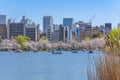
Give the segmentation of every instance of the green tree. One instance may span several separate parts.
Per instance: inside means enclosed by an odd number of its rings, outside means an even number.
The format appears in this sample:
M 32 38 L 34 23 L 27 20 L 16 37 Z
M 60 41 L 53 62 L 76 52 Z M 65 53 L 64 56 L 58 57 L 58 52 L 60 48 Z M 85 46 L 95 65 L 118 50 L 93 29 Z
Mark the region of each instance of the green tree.
M 100 32 L 94 32 L 92 35 L 93 38 L 101 37 L 99 36 L 101 35 Z
M 21 46 L 23 50 L 26 48 L 25 42 L 30 40 L 30 38 L 22 35 L 18 35 L 16 38 L 17 41 Z
M 30 41 L 31 40 L 27 35 L 25 38 L 26 41 Z
M 40 38 L 40 40 L 47 40 L 48 42 L 48 38 Z
M 89 39 L 91 38 L 87 37 L 83 39 L 86 41 L 91 40 Z
M 106 53 L 113 53 L 111 54 L 120 56 L 120 28 L 113 30 L 110 32 L 111 33 L 107 35 L 105 39 L 106 40 L 106 44 L 105 49 Z

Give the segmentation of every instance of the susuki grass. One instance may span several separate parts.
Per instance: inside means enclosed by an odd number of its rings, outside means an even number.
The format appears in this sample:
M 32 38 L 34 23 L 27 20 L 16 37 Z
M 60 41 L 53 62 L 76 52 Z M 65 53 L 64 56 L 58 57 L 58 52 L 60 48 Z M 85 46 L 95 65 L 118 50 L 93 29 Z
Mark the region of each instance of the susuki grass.
M 88 80 L 120 80 L 120 59 L 117 57 L 115 57 L 111 55 L 112 56 L 107 55 L 103 56 L 99 56 L 99 58 L 93 60 L 95 61 L 91 63 L 91 61 L 89 67 L 88 68 Z M 91 68 L 90 66 L 91 64 L 92 66 Z
M 117 29 L 112 31 L 111 32 L 111 33 L 105 37 L 106 44 L 104 49 L 104 53 L 102 56 L 98 56 L 100 57 L 94 59 L 94 63 L 93 61 L 91 65 L 91 62 L 89 62 L 88 71 L 88 80 L 120 80 L 120 28 Z M 92 67 L 89 66 L 93 65 L 92 66 Z

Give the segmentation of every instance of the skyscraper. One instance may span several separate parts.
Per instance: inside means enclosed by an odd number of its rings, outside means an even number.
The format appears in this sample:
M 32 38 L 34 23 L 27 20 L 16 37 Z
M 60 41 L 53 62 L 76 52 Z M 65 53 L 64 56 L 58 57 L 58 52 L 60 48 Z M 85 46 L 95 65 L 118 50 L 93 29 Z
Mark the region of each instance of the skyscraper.
M 110 32 L 112 29 L 112 23 L 105 23 L 105 34 L 111 33 Z
M 68 36 L 68 41 L 72 41 L 72 29 L 74 22 L 73 23 L 73 18 L 63 18 L 63 25 L 65 28 L 66 26 L 68 30 L 69 28 L 69 34 L 68 32 L 69 38 Z
M 0 24 L 3 24 L 1 25 L 5 24 L 6 26 L 7 20 L 6 15 L 0 15 Z
M 7 20 L 6 15 L 0 15 L 0 36 L 3 38 L 7 38 Z
M 63 26 L 67 26 L 71 29 L 72 29 L 73 23 L 73 18 L 63 18 Z
M 50 40 L 50 35 L 53 31 L 53 20 L 52 16 L 44 16 L 43 21 L 43 33 L 45 33 L 47 38 Z
M 25 36 L 27 36 L 33 41 L 37 41 L 37 34 L 38 36 L 37 31 L 37 26 L 34 24 L 27 24 L 25 28 Z
M 9 26 L 9 38 L 13 37 L 17 37 L 19 35 L 23 35 L 24 37 L 25 33 L 25 26 L 21 23 L 10 23 Z

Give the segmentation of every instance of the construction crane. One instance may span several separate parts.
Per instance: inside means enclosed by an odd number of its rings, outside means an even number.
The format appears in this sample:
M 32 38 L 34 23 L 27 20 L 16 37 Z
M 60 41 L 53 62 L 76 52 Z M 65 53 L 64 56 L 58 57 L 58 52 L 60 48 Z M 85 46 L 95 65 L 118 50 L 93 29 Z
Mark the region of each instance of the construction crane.
M 19 16 L 18 14 L 18 16 L 13 18 L 11 16 L 10 20 L 14 23 L 15 23 Z
M 18 19 L 19 15 L 16 16 L 18 17 L 14 17 L 13 20 L 16 21 Z
M 93 15 L 93 16 L 89 21 L 90 24 L 92 24 L 92 22 L 96 16 L 96 14 Z

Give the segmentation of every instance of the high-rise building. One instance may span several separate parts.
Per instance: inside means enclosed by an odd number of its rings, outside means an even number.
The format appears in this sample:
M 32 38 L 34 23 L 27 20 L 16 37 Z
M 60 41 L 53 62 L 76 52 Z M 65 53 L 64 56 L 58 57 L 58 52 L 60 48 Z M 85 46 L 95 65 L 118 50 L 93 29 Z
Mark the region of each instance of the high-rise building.
M 53 31 L 53 20 L 52 16 L 44 16 L 43 21 L 43 33 L 45 33 L 47 38 L 50 40 L 50 35 Z
M 9 37 L 12 38 L 10 37 L 15 37 L 19 35 L 25 35 L 25 28 L 24 24 L 20 23 L 10 23 L 9 28 Z
M 59 30 L 56 30 L 50 34 L 50 41 L 53 42 L 58 42 L 59 40 Z
M 112 28 L 112 23 L 105 23 L 105 34 L 109 34 L 111 32 Z
M 70 38 L 70 32 L 72 35 L 72 31 L 71 33 L 69 27 L 66 26 L 65 28 L 63 25 L 59 25 L 59 41 L 70 42 L 71 41 Z
M 25 28 L 25 36 L 27 36 L 33 41 L 37 41 L 37 26 L 34 24 L 27 24 Z
M 0 24 L 5 25 L 7 24 L 7 19 L 6 15 L 0 15 Z
M 74 23 L 73 18 L 63 18 L 63 26 L 68 26 L 71 30 L 72 28 Z
M 7 20 L 6 15 L 0 15 L 0 36 L 3 38 L 7 38 Z
M 74 22 L 73 18 L 63 18 L 63 26 L 67 28 L 68 29 L 69 27 L 69 33 L 68 34 L 69 36 L 68 37 L 69 41 L 72 41 L 72 30 Z
M 33 21 L 32 23 L 32 20 L 25 16 L 23 16 L 21 22 L 19 23 L 22 23 L 25 27 L 25 36 L 28 36 L 32 41 L 36 41 L 38 37 L 39 31 L 39 24 L 37 27 Z
M 64 41 L 64 26 L 63 25 L 59 25 L 59 41 Z
M 4 23 L 3 26 L 1 23 L 0 26 L 0 36 L 4 39 L 8 38 L 7 37 L 7 27 Z
M 25 25 L 28 24 L 32 24 L 33 23 L 32 20 L 25 16 L 23 16 L 21 21 L 19 22 Z
M 37 37 L 39 40 L 41 32 L 40 29 L 40 24 L 38 24 L 37 27 Z
M 98 31 L 102 34 L 105 34 L 104 27 L 104 25 L 102 25 L 100 26 Z
M 55 24 L 53 26 L 53 31 L 59 30 L 59 25 Z
M 86 23 L 82 21 L 79 21 L 78 24 L 80 28 L 80 40 L 83 40 L 88 37 L 91 38 L 92 36 L 92 24 L 90 23 Z
M 28 36 L 32 41 L 36 41 L 39 33 L 39 29 L 38 31 L 39 27 L 39 24 L 37 27 L 34 22 L 31 22 L 33 21 L 25 16 L 23 16 L 21 21 L 19 22 L 21 23 L 17 23 L 11 20 L 8 20 L 8 39 L 12 38 L 10 37 L 15 37 L 19 35 Z
M 120 28 L 120 23 L 118 23 L 118 28 Z

